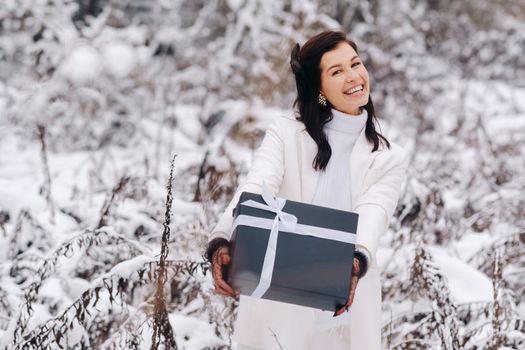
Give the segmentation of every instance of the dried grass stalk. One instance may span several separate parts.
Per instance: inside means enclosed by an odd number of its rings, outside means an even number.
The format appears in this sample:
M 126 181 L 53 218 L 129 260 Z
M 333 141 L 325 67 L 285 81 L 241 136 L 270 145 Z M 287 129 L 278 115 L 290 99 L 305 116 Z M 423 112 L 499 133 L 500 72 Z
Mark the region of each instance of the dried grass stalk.
M 174 155 L 170 165 L 170 172 L 167 187 L 167 194 L 165 218 L 163 225 L 163 232 L 161 246 L 161 252 L 157 272 L 157 279 L 155 295 L 155 300 L 153 316 L 153 332 L 151 350 L 158 350 L 162 339 L 164 337 L 165 349 L 177 349 L 173 330 L 170 324 L 166 307 L 166 302 L 164 292 L 164 286 L 167 278 L 166 269 L 166 260 L 169 250 L 170 225 L 171 219 L 171 210 L 173 198 L 172 193 L 173 174 L 175 157 Z

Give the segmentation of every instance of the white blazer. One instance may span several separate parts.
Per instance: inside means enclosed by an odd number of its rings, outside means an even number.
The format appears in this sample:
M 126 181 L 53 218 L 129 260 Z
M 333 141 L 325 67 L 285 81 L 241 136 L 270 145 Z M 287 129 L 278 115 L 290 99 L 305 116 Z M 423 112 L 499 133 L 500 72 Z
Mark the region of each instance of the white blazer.
M 352 210 L 359 214 L 356 245 L 370 253 L 371 261 L 367 274 L 360 280 L 350 312 L 350 325 L 343 342 L 336 344 L 338 340 L 316 328 L 312 309 L 260 299 L 241 296 L 234 334 L 234 338 L 239 344 L 258 349 L 308 349 L 327 348 L 380 350 L 381 346 L 381 291 L 376 256 L 379 238 L 387 229 L 398 201 L 400 189 L 405 177 L 408 160 L 406 153 L 400 146 L 392 142 L 390 150 L 381 144 L 376 152 L 371 152 L 373 145 L 367 141 L 364 127 L 355 144 L 350 158 Z M 210 240 L 217 237 L 230 238 L 232 222 L 232 210 L 236 205 L 241 192 L 246 191 L 260 193 L 263 181 L 276 196 L 296 201 L 311 203 L 314 195 L 319 174 L 312 166 L 318 146 L 306 131 L 303 123 L 290 117 L 280 117 L 269 126 L 261 146 L 257 151 L 251 168 L 243 185 L 239 186 L 232 200 L 212 232 Z M 323 337 L 322 345 L 314 345 Z M 326 343 L 334 340 L 332 346 Z

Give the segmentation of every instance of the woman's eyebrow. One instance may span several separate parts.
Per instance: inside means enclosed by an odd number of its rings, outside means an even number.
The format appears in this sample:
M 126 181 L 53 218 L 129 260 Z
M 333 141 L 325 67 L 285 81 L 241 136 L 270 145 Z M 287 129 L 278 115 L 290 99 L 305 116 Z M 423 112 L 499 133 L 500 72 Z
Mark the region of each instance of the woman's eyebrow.
M 328 71 L 334 68 L 338 67 L 342 67 L 342 65 L 340 64 L 337 64 L 333 65 L 326 70 L 327 71 Z
M 340 64 L 336 64 L 331 66 L 325 71 L 328 71 L 334 68 L 338 67 L 342 67 L 342 65 Z M 353 56 L 350 60 L 350 62 L 351 62 L 357 58 L 359 58 L 359 56 L 355 55 L 357 56 Z

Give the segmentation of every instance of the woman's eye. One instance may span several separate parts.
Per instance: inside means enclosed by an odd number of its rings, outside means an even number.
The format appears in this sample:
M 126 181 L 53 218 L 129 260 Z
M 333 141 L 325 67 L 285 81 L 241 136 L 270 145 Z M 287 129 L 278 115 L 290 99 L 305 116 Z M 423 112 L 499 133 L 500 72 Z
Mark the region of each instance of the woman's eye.
M 335 71 L 332 73 L 333 76 L 341 72 L 341 70 L 339 69 Z
M 352 67 L 355 67 L 361 64 L 360 62 L 356 62 L 352 64 Z

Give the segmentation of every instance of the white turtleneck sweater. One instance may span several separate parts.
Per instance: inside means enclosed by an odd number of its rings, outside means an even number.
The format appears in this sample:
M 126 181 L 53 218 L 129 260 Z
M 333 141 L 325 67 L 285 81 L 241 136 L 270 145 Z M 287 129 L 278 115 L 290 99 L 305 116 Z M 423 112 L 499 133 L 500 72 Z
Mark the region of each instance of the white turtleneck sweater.
M 351 189 L 350 158 L 354 144 L 363 128 L 366 124 L 367 116 L 367 111 L 363 108 L 360 115 L 351 115 L 332 109 L 333 119 L 324 125 L 324 130 L 328 139 L 332 152 L 331 157 L 324 171 L 321 171 L 312 204 L 344 210 L 350 211 L 352 206 L 351 199 Z

